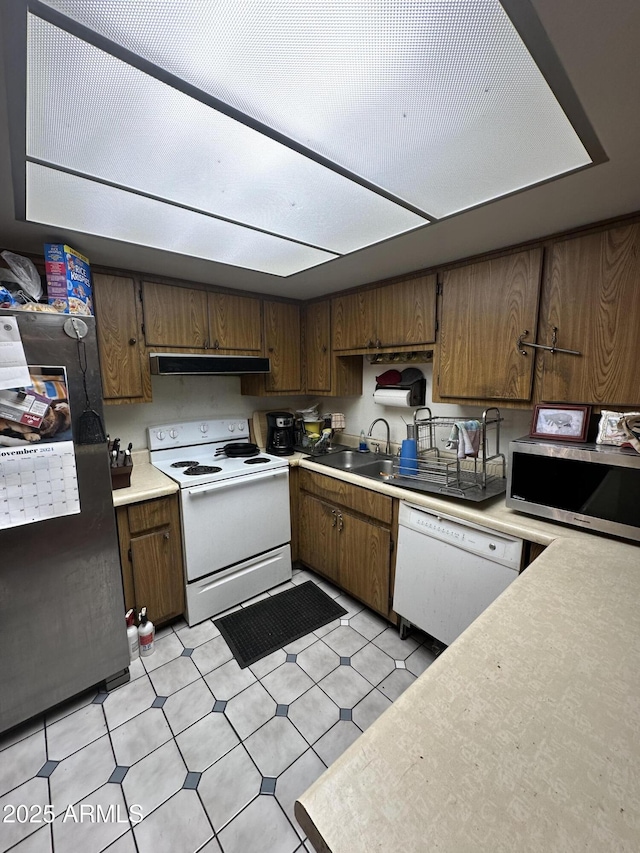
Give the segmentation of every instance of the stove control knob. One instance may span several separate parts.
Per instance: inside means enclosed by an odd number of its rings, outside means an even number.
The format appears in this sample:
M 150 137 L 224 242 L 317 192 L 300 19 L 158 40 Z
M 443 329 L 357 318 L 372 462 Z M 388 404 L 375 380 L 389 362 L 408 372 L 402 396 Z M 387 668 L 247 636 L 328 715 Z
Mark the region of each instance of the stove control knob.
M 228 429 L 230 432 L 234 432 L 236 427 L 235 424 L 231 423 L 228 425 Z
M 208 431 L 208 424 L 204 423 L 200 424 L 200 431 L 204 434 L 206 434 Z
M 245 424 L 241 423 L 238 423 L 238 430 L 242 432 L 245 428 Z
M 165 433 L 161 430 L 158 430 L 156 433 L 156 437 L 159 441 L 163 441 L 165 437 Z
M 176 439 L 178 437 L 178 433 L 176 429 L 173 429 L 169 430 L 169 435 L 172 439 Z

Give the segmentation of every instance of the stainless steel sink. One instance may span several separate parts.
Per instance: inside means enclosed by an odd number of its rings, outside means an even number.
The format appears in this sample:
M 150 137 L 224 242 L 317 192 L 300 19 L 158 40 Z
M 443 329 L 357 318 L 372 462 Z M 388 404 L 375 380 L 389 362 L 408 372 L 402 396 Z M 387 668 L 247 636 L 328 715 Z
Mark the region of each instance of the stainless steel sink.
M 356 472 L 358 475 L 371 477 L 375 479 L 389 480 L 393 474 L 394 459 L 390 457 L 376 457 L 366 464 L 358 467 Z
M 363 453 L 351 450 L 346 450 L 335 453 L 324 455 L 310 456 L 306 458 L 320 465 L 326 466 L 341 470 L 349 471 L 357 469 L 358 473 L 361 473 L 362 469 L 372 464 L 372 460 L 377 458 L 370 453 Z
M 457 498 L 477 502 L 483 501 L 505 492 L 506 479 L 494 476 L 490 478 L 485 489 L 475 485 L 462 488 L 453 488 L 436 481 L 414 476 L 402 476 L 397 469 L 398 457 L 369 453 L 361 453 L 350 449 L 329 455 L 310 456 L 306 458 L 321 466 L 350 472 L 380 482 L 386 482 L 406 490 Z

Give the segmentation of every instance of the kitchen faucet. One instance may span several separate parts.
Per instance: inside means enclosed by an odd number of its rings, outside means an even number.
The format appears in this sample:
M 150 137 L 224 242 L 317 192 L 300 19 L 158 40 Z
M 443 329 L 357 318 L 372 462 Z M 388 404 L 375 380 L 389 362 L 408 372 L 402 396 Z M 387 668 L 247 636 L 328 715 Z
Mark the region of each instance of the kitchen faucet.
M 387 434 L 386 445 L 386 454 L 391 456 L 390 433 L 390 428 L 389 424 L 387 420 L 383 418 L 376 418 L 372 423 L 369 428 L 367 436 L 369 438 L 371 438 L 373 428 L 378 422 L 382 422 L 386 427 Z M 379 442 L 374 442 L 376 448 L 375 452 L 379 454 Z

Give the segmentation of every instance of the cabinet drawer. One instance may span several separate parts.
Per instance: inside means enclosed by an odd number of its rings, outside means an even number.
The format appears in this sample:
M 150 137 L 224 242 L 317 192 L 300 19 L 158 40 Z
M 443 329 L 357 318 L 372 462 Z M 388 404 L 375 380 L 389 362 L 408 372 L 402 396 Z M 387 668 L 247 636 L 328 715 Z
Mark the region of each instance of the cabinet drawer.
M 147 501 L 140 503 L 130 505 L 127 509 L 128 521 L 130 534 L 134 535 L 149 530 L 170 524 L 171 519 L 170 514 L 170 498 L 162 498 L 157 500 Z
M 309 493 L 345 507 L 386 524 L 391 524 L 392 516 L 392 499 L 389 497 L 363 487 L 355 486 L 346 482 L 300 468 L 300 488 Z

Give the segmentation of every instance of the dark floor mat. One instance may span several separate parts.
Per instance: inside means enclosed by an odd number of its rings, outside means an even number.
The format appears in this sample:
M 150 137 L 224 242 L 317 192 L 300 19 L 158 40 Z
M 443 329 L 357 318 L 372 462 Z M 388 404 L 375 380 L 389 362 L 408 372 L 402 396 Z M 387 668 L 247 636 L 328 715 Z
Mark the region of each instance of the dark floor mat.
M 213 621 L 230 647 L 239 666 L 243 668 L 337 618 L 346 615 L 347 611 L 338 604 L 310 580 L 295 587 Z

